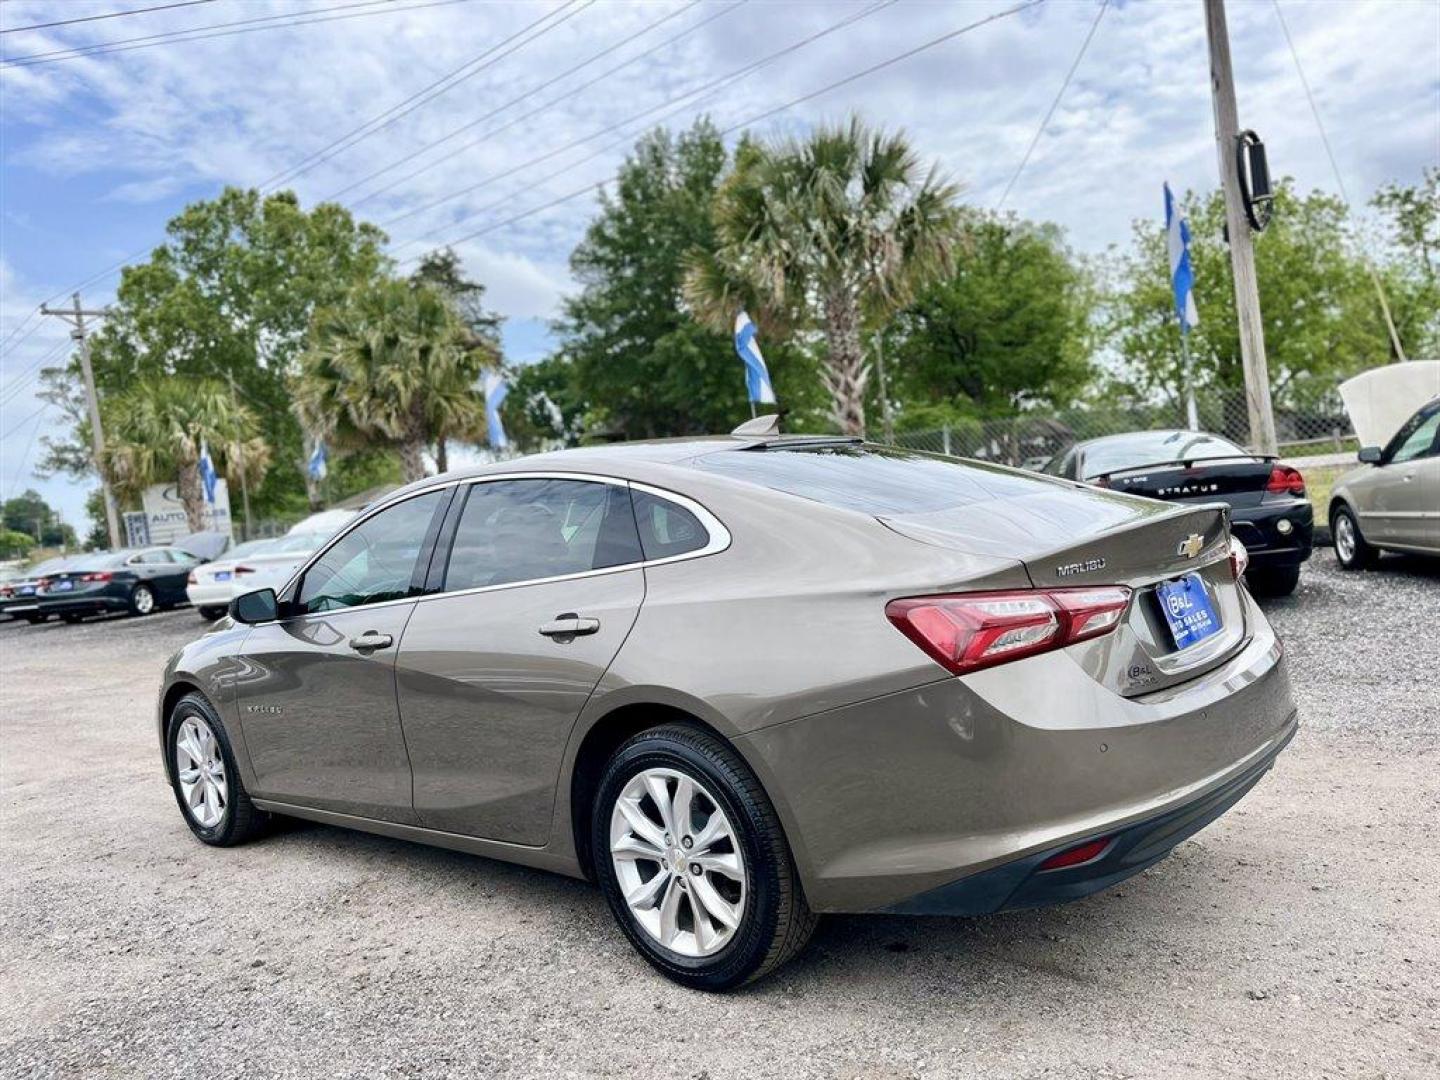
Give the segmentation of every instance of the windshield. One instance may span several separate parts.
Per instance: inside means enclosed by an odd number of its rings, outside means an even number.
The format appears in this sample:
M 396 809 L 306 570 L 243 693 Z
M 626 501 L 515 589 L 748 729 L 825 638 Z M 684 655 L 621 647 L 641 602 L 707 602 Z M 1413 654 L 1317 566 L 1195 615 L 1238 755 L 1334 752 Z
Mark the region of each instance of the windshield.
M 270 538 L 245 542 L 237 546 L 226 553 L 227 561 L 254 555 L 268 551 L 276 542 Z
M 1087 479 L 1116 471 L 1165 463 L 1247 455 L 1246 451 L 1225 439 L 1210 434 L 1186 431 L 1160 431 L 1128 434 L 1099 440 L 1084 447 L 1082 463 L 1083 477 Z
M 838 507 L 875 515 L 921 514 L 1050 488 L 1047 481 L 974 462 L 950 460 L 899 449 L 856 444 L 712 452 L 693 463 L 702 469 Z
M 306 553 L 317 549 L 327 539 L 330 534 L 315 532 L 298 534 L 290 534 L 271 542 L 271 546 L 267 547 L 265 554 L 296 553 Z

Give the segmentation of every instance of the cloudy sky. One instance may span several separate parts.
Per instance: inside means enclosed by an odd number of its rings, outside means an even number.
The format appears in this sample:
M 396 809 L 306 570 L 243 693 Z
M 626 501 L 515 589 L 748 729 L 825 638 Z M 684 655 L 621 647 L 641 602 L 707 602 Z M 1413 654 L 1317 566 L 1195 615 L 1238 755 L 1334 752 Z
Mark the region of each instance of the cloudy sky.
M 857 111 L 876 124 L 905 127 L 922 153 L 939 160 L 978 205 L 994 206 L 1011 180 L 1097 14 L 1096 0 L 1048 0 L 1011 12 L 1021 0 L 788 2 L 713 0 L 490 2 L 486 0 L 201 0 L 167 10 L 0 33 L 0 340 L 0 496 L 36 485 L 80 526 L 85 486 L 31 476 L 41 437 L 55 420 L 33 397 L 33 369 L 65 340 L 61 324 L 31 315 L 38 304 L 83 284 L 87 307 L 112 297 L 115 264 L 144 255 L 176 210 L 229 184 L 294 187 L 305 204 L 335 197 L 386 228 L 398 259 L 453 242 L 507 320 L 506 351 L 520 362 L 543 354 L 556 302 L 571 286 L 565 262 L 595 204 L 590 186 L 610 176 L 635 135 L 659 122 L 678 127 L 707 112 L 721 128 L 785 134 Z M 1201 0 L 1112 0 L 1066 94 L 1009 195 L 1006 208 L 1064 225 L 1075 248 L 1090 252 L 1126 242 L 1133 218 L 1160 216 L 1160 182 L 1197 190 L 1216 186 L 1216 164 Z M 1440 158 L 1440 1 L 1279 0 L 1329 133 L 1344 183 L 1358 202 L 1386 181 L 1414 182 Z M 1337 189 L 1272 0 L 1230 0 L 1229 15 L 1241 120 L 1265 137 L 1273 169 L 1308 188 Z M 0 31 L 178 2 L 174 0 L 0 0 Z M 895 63 L 864 72 L 954 31 L 963 31 Z M 107 46 L 107 51 L 79 57 L 61 50 Z

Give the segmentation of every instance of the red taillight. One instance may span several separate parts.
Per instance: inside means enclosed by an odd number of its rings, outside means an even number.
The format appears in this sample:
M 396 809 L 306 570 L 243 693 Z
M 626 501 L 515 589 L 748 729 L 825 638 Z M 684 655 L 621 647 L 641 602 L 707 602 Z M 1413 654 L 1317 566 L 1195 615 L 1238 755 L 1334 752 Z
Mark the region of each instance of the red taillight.
M 1248 551 L 1242 542 L 1232 536 L 1230 540 L 1229 553 L 1229 558 L 1233 579 L 1238 582 L 1246 571 L 1249 563 Z
M 7 585 L 0 585 L 0 598 L 7 598 L 13 595 L 13 589 Z
M 1039 871 L 1060 869 L 1088 862 L 1100 855 L 1110 843 L 1111 837 L 1104 837 L 1077 845 L 1050 857 L 1040 864 Z
M 897 628 L 949 671 L 961 674 L 1062 647 L 1108 633 L 1118 625 L 1130 598 L 1130 590 L 1119 585 L 1090 588 L 1035 590 L 948 595 L 895 600 L 886 605 L 886 615 Z
M 196 573 L 192 570 L 187 577 L 187 585 L 194 585 L 198 584 L 198 579 Z
M 258 571 L 254 568 L 242 565 L 237 565 L 234 569 L 234 575 L 252 574 Z
M 111 580 L 112 576 L 111 572 L 106 571 L 102 572 L 93 572 L 82 575 L 80 579 L 82 582 L 93 583 L 105 582 Z
M 1286 493 L 1302 497 L 1305 493 L 1305 486 L 1303 476 L 1300 471 L 1290 466 L 1278 464 L 1273 465 L 1265 490 L 1270 493 Z

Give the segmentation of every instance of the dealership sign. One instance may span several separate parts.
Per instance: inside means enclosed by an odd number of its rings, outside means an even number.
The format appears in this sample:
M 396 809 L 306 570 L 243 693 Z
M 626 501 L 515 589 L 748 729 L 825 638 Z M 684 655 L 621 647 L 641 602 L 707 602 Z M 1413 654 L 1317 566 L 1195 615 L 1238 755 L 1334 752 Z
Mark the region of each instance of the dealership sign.
M 196 531 L 190 527 L 184 507 L 179 497 L 176 483 L 150 486 L 142 494 L 142 512 L 125 514 L 127 542 L 134 546 L 170 544 Z M 228 535 L 233 534 L 227 483 L 222 479 L 216 482 L 213 503 L 205 502 L 200 531 L 213 531 Z

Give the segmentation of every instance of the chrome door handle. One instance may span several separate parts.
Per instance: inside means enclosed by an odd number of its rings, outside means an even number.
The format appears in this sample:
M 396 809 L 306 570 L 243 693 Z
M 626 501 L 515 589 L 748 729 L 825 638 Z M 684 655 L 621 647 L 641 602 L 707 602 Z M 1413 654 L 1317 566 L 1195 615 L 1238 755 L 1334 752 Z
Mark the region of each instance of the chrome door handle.
M 557 639 L 567 639 L 596 633 L 600 628 L 600 620 L 593 618 L 581 617 L 573 613 L 565 613 L 538 627 L 541 635 Z
M 350 639 L 349 644 L 351 648 L 357 651 L 366 652 L 390 647 L 393 643 L 392 635 L 384 634 L 373 631 L 369 631 Z

